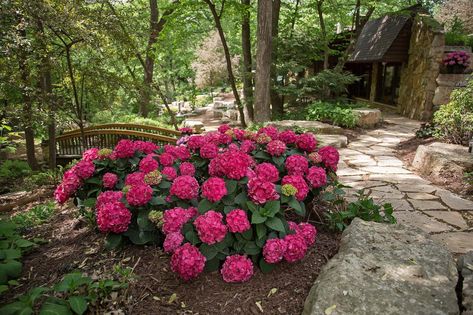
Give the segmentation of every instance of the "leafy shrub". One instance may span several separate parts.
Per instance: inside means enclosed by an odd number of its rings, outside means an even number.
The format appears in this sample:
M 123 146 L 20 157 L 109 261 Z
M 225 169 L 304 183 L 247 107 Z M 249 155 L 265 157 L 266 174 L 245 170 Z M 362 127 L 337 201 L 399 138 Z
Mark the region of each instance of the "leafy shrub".
M 245 275 L 252 275 L 253 263 L 258 263 L 262 270 L 268 271 L 283 258 L 291 262 L 301 259 L 315 240 L 316 229 L 311 224 L 287 222 L 285 212 L 293 212 L 303 217 L 306 213 L 304 201 L 310 200 L 334 180 L 339 156 L 337 150 L 331 147 L 324 147 L 317 150 L 315 137 L 309 133 L 298 135 L 289 130 L 281 132 L 270 126 L 262 128 L 255 132 L 246 131 L 221 125 L 218 132 L 184 137 L 178 140 L 178 146 L 167 145 L 161 148 L 151 143 L 137 141 L 121 140 L 113 151 L 92 149 L 84 153 L 83 159 L 64 175 L 63 181 L 54 194 L 60 203 L 74 196 L 78 205 L 96 217 L 98 229 L 107 234 L 108 247 L 118 246 L 125 238 L 136 244 L 159 242 L 162 231 L 166 236 L 163 245 L 165 251 L 173 254 L 171 261 L 172 269 L 186 280 L 196 277 L 205 268 L 212 270 L 218 269 L 222 263 L 226 281 L 244 281 L 248 278 L 234 278 L 232 271 L 240 263 L 247 268 Z M 284 250 L 286 243 L 290 245 L 288 251 Z M 185 264 L 190 258 L 192 265 Z
M 359 191 L 357 195 L 358 199 L 357 201 L 349 203 L 346 208 L 340 211 L 329 211 L 326 215 L 331 227 L 340 231 L 346 229 L 353 219 L 358 217 L 365 221 L 370 221 L 394 224 L 397 221 L 393 215 L 393 207 L 389 202 L 382 205 L 376 204 L 373 199 L 364 193 L 364 191 Z
M 469 185 L 473 185 L 473 172 L 466 172 L 464 175 L 465 180 Z
M 416 138 L 421 138 L 421 139 L 433 137 L 434 136 L 436 132 L 436 128 L 434 124 L 430 123 L 422 123 L 420 128 L 417 130 L 416 131 L 415 136 L 416 134 Z
M 50 201 L 44 204 L 40 204 L 25 212 L 22 212 L 12 217 L 11 219 L 13 222 L 21 227 L 26 227 L 26 228 L 42 224 L 42 223 L 46 222 L 51 218 L 55 211 L 55 203 Z
M 89 307 L 106 298 L 113 292 L 127 287 L 126 283 L 116 281 L 109 279 L 95 280 L 78 272 L 74 272 L 65 275 L 61 281 L 52 287 L 36 287 L 32 289 L 26 294 L 19 297 L 17 301 L 3 306 L 0 310 L 1 314 L 9 315 L 32 314 L 34 309 L 39 308 L 40 314 L 74 314 L 83 315 L 89 308 Z
M 0 179 L 16 179 L 24 177 L 30 174 L 31 173 L 31 169 L 26 161 L 18 160 L 7 160 L 0 165 Z
M 338 126 L 349 128 L 355 127 L 358 120 L 358 118 L 353 111 L 353 107 L 339 102 L 335 103 L 318 101 L 311 104 L 307 109 L 308 113 L 306 117 L 307 120 L 316 120 L 331 123 Z
M 65 167 L 61 166 L 57 166 L 56 170 L 51 170 L 49 169 L 43 172 L 34 173 L 25 178 L 23 184 L 26 189 L 33 189 L 38 187 L 52 185 L 56 185 L 60 182 L 62 177 L 65 170 L 71 167 L 67 166 Z
M 16 279 L 20 277 L 22 269 L 22 264 L 20 260 L 24 251 L 28 250 L 35 246 L 35 243 L 22 238 L 17 231 L 18 226 L 13 222 L 6 220 L 0 220 L 0 294 L 3 292 L 8 290 L 8 285 L 13 285 L 17 284 Z
M 473 135 L 473 80 L 470 80 L 467 86 L 453 91 L 451 95 L 451 99 L 449 103 L 441 106 L 439 110 L 435 112 L 433 121 L 438 130 L 437 137 L 451 143 L 462 144 L 466 145 Z

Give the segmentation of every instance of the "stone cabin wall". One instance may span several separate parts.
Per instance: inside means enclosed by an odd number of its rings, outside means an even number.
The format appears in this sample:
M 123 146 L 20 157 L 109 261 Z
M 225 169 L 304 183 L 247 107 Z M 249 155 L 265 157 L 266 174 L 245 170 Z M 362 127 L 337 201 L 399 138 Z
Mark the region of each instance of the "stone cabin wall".
M 429 120 L 432 116 L 434 110 L 433 101 L 437 85 L 436 80 L 439 74 L 441 62 L 444 54 L 445 39 L 444 34 L 443 27 L 431 18 L 426 16 L 418 15 L 413 22 L 410 43 L 408 63 L 404 65 L 401 74 L 401 78 L 399 94 L 398 107 L 399 113 L 412 119 L 425 120 Z

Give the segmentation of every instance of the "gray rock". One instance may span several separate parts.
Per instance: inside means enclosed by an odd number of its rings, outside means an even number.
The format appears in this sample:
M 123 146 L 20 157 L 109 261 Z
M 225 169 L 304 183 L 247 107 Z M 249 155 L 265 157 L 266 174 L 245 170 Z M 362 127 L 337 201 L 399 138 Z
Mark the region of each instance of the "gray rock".
M 268 125 L 272 125 L 280 129 L 291 129 L 295 127 L 299 127 L 315 133 L 322 134 L 343 134 L 343 129 L 337 126 L 332 125 L 325 123 L 317 121 L 293 120 L 283 120 L 279 121 L 273 121 L 268 123 Z
M 338 148 L 343 148 L 347 147 L 348 142 L 348 138 L 344 135 L 321 135 L 319 134 L 315 136 L 319 142 L 321 146 L 332 146 Z
M 464 309 L 464 314 L 469 314 L 468 312 L 473 313 L 473 251 L 471 251 L 460 257 L 458 261 L 458 269 L 463 279 L 462 286 L 462 305 Z
M 402 225 L 392 225 L 362 221 L 356 218 L 343 234 L 340 249 L 337 255 L 328 262 L 314 284 L 306 300 L 303 315 L 329 314 L 333 315 L 348 314 L 352 315 L 391 314 L 423 314 L 428 315 L 459 314 L 455 288 L 458 278 L 456 265 L 450 253 L 443 247 L 434 242 L 429 236 L 417 229 Z
M 357 126 L 359 126 L 363 128 L 372 128 L 381 123 L 382 119 L 381 111 L 379 109 L 365 108 L 358 108 L 360 109 L 355 109 L 353 110 L 354 114 L 358 116 Z

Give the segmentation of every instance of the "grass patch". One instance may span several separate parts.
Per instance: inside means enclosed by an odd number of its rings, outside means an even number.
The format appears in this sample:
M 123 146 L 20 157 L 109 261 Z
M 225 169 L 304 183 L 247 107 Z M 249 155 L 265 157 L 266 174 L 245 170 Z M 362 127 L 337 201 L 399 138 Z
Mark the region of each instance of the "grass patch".
M 38 205 L 29 210 L 25 212 L 20 213 L 12 217 L 11 220 L 16 224 L 21 227 L 27 228 L 39 225 L 44 223 L 48 221 L 53 215 L 55 211 L 55 203 L 51 201 L 47 202 L 48 203 Z

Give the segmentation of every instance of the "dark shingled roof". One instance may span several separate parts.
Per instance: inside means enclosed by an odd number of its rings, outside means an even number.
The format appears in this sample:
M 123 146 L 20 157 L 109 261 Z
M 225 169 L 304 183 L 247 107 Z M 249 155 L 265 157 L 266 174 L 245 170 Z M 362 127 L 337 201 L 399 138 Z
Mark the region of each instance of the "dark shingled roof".
M 368 21 L 365 25 L 355 45 L 354 51 L 348 61 L 355 62 L 368 62 L 381 61 L 383 57 L 399 34 L 403 27 L 410 18 L 408 15 L 403 15 L 398 14 L 394 15 L 387 15 L 374 20 Z

